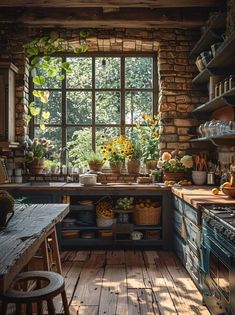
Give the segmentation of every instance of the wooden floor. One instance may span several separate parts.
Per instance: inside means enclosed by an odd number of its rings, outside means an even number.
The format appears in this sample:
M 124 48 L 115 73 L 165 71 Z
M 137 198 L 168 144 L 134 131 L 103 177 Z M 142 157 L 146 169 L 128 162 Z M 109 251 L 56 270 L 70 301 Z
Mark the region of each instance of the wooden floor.
M 155 314 L 168 315 L 198 314 L 209 315 L 208 311 L 202 304 L 202 297 L 186 271 L 177 258 L 172 252 L 156 251 L 149 251 L 119 250 L 113 251 L 79 251 L 61 252 L 63 272 L 66 280 L 66 291 L 70 306 L 71 315 L 139 315 L 151 315 Z M 56 304 L 58 313 L 62 308 L 60 299 L 57 299 Z

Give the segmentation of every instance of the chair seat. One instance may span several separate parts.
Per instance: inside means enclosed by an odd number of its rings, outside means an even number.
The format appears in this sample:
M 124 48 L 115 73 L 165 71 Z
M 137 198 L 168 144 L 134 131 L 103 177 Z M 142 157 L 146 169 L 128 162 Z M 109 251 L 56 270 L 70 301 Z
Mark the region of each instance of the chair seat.
M 19 303 L 35 302 L 43 300 L 46 300 L 55 296 L 62 292 L 64 289 L 64 277 L 59 274 L 54 272 L 42 271 L 31 271 L 29 272 L 24 272 L 17 275 L 12 284 L 12 288 L 7 290 L 2 297 L 5 301 Z M 28 280 L 41 281 L 47 284 L 45 287 L 38 289 L 34 289 L 31 291 L 21 291 L 13 288 L 21 282 L 30 281 Z

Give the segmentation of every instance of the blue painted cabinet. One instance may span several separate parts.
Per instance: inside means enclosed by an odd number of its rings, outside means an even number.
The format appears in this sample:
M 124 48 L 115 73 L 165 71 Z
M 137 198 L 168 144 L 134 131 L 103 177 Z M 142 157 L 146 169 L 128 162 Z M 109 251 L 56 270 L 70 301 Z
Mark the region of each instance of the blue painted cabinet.
M 173 236 L 174 244 L 174 249 L 177 255 L 189 273 L 191 277 L 199 289 L 201 289 L 200 270 L 200 262 L 201 252 L 200 248 L 201 238 L 201 212 L 193 207 L 177 196 L 173 196 L 173 203 L 174 207 L 173 212 L 173 226 L 174 232 Z

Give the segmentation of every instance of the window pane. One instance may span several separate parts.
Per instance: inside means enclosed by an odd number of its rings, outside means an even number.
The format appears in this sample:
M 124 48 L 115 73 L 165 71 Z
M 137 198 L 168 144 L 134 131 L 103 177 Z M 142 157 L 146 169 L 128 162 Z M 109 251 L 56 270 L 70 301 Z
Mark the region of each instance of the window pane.
M 35 127 L 34 134 L 35 137 L 38 138 L 43 138 L 43 137 L 52 142 L 53 146 L 54 146 L 52 150 L 53 156 L 55 160 L 59 161 L 59 150 L 61 149 L 62 145 L 62 140 L 61 142 L 62 136 L 62 132 L 60 127 L 47 127 L 46 130 L 42 131 L 39 127 Z
M 91 124 L 92 118 L 92 93 L 90 92 L 86 92 L 70 91 L 66 93 L 67 97 L 67 123 L 72 124 Z
M 38 69 L 32 71 L 35 71 L 35 76 L 43 76 L 45 79 L 45 84 L 41 85 L 38 85 L 34 84 L 34 88 L 45 88 L 43 89 L 50 88 L 60 88 L 61 86 L 61 80 L 58 80 L 57 76 L 62 74 L 61 66 L 62 60 L 61 58 L 51 58 L 51 60 L 49 64 L 46 60 L 46 58 L 41 58 L 41 67 L 43 68 L 36 68 Z M 59 65 L 59 71 L 57 72 L 58 69 L 56 69 Z M 48 74 L 45 73 L 47 72 Z M 49 65 L 50 63 L 50 67 Z
M 125 60 L 125 82 L 126 88 L 152 88 L 153 84 L 153 58 L 149 57 L 126 57 Z
M 125 103 L 126 101 L 125 114 L 125 118 L 126 124 L 133 124 L 140 117 L 141 113 L 145 113 L 152 114 L 153 108 L 153 93 L 151 92 L 126 92 Z
M 82 167 L 86 166 L 87 164 L 87 158 L 92 149 L 92 132 L 91 128 L 87 128 L 68 127 L 67 130 L 67 146 L 69 149 L 69 157 L 70 161 L 73 166 Z
M 96 58 L 95 65 L 96 69 L 95 70 L 96 76 L 95 80 L 95 84 L 96 88 L 120 88 L 120 58 L 114 57 L 99 57 L 101 58 Z
M 96 108 L 96 123 L 111 124 L 119 124 L 120 122 L 120 93 L 118 92 L 97 92 L 95 96 Z
M 62 100 L 62 95 L 60 91 L 49 91 L 49 98 L 48 103 L 44 104 L 43 102 L 42 109 L 44 111 L 48 111 L 50 112 L 50 116 L 48 120 L 45 122 L 48 124 L 59 124 L 61 121 Z M 39 103 L 38 98 L 37 99 L 35 96 L 34 101 L 37 106 L 39 106 Z M 39 122 L 39 118 L 37 115 L 35 118 L 35 123 L 38 124 Z
M 92 58 L 77 57 L 74 57 L 70 58 L 66 58 L 66 62 L 67 61 L 71 63 L 71 72 L 67 72 L 67 83 L 66 81 L 67 88 L 91 88 L 92 86 Z

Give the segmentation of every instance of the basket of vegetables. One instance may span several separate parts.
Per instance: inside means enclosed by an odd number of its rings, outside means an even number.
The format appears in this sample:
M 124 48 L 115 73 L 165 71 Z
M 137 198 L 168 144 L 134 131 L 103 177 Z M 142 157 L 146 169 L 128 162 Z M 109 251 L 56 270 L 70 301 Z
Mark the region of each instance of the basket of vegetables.
M 161 221 L 161 208 L 158 202 L 155 201 L 149 198 L 145 198 L 147 199 L 140 199 L 136 202 L 134 210 L 134 223 L 137 225 L 159 225 Z

